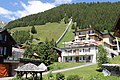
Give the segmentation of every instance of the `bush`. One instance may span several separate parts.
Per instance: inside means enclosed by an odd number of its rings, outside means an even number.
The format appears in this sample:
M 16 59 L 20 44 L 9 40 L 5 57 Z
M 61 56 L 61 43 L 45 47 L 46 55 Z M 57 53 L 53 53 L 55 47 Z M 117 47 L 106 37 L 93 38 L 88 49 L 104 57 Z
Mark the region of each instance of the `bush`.
M 48 75 L 48 80 L 54 80 L 54 77 L 51 70 L 50 73 Z
M 82 78 L 81 78 L 77 75 L 69 75 L 67 78 L 67 80 L 82 80 Z
M 64 74 L 60 73 L 57 73 L 56 76 L 56 80 L 64 80 L 65 78 Z

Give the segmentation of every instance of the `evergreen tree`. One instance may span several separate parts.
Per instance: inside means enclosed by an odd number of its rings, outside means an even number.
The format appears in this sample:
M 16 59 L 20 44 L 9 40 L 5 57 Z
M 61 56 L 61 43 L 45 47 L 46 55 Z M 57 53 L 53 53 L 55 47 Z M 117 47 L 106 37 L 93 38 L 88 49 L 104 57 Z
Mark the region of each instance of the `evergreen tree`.
M 37 32 L 34 26 L 32 26 L 31 31 L 31 33 L 36 34 Z
M 98 66 L 101 70 L 102 64 L 108 63 L 107 53 L 103 46 L 102 45 L 98 47 L 98 50 L 97 57 Z

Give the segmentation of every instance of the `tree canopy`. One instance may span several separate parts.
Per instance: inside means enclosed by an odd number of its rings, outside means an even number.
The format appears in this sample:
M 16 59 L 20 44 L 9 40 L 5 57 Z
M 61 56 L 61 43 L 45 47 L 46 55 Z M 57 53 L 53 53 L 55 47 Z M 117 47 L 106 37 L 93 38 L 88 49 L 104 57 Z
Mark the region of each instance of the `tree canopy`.
M 46 39 L 46 41 L 40 44 L 36 45 L 32 45 L 32 44 L 28 46 L 27 47 L 25 51 L 24 56 L 26 58 L 36 59 L 40 59 L 39 60 L 47 65 L 51 64 L 53 62 L 57 61 L 57 57 L 58 59 L 57 54 L 55 50 L 53 50 L 53 47 L 56 45 L 54 41 L 55 40 L 49 41 Z M 34 53 L 37 54 L 37 58 L 34 56 Z
M 30 33 L 31 32 L 22 30 L 20 31 L 15 31 L 12 35 L 12 36 L 18 44 L 22 44 L 26 42 L 27 40 L 31 41 L 31 38 Z

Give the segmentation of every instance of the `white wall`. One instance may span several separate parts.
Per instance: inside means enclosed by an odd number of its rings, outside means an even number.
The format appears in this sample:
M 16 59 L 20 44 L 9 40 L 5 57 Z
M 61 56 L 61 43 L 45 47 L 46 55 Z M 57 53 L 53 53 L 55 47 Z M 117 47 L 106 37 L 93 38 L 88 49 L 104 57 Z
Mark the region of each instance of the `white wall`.
M 71 53 L 66 52 L 63 50 L 61 55 L 62 57 L 62 62 L 65 62 L 65 57 L 69 57 L 72 56 L 73 57 L 77 55 L 78 56 L 88 55 L 93 56 L 92 59 L 93 59 L 92 62 L 95 63 L 96 63 L 96 55 L 97 53 L 96 46 L 92 46 L 92 47 L 88 47 L 86 48 L 87 47 L 79 48 L 79 54 L 73 53 L 73 51 L 71 51 Z M 85 52 L 85 49 L 88 49 L 89 50 L 89 48 L 90 48 L 90 52 L 88 51 L 88 52 Z M 83 51 L 84 48 L 84 53 Z M 74 50 L 73 48 L 72 50 Z M 80 51 L 81 49 L 81 53 Z M 74 61 L 74 60 L 73 59 L 73 61 Z

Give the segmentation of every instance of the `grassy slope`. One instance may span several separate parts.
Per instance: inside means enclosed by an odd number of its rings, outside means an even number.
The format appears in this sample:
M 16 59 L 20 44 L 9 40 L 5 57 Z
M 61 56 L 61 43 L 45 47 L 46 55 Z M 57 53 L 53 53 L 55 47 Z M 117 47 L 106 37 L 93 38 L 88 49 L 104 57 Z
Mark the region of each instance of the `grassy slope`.
M 52 38 L 56 41 L 62 34 L 66 28 L 66 25 L 68 24 L 64 24 L 63 20 L 60 24 L 58 23 L 48 23 L 45 25 L 36 25 L 35 27 L 37 31 L 37 34 L 32 34 L 34 38 L 39 38 L 41 42 L 42 41 L 45 41 L 47 37 L 49 41 L 50 40 L 52 39 Z M 20 27 L 14 28 L 10 31 L 13 32 L 17 30 L 31 30 L 31 26 L 27 27 Z
M 58 47 L 64 47 L 64 43 L 63 45 L 62 43 L 70 41 L 74 39 L 74 34 L 72 29 L 71 28 L 71 24 L 69 28 L 69 29 L 65 36 L 63 38 L 58 44 Z

